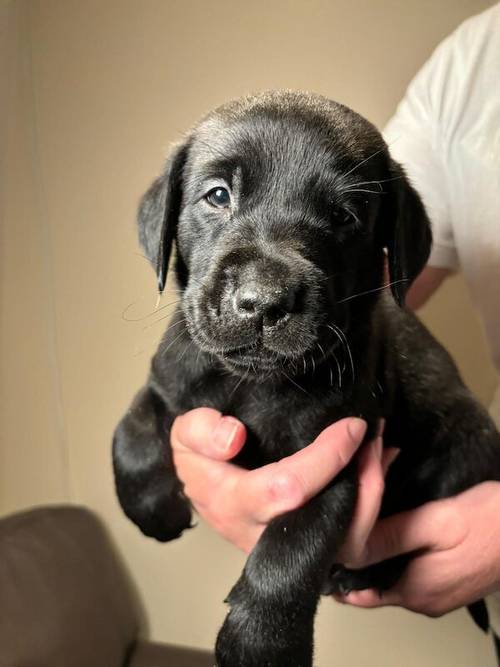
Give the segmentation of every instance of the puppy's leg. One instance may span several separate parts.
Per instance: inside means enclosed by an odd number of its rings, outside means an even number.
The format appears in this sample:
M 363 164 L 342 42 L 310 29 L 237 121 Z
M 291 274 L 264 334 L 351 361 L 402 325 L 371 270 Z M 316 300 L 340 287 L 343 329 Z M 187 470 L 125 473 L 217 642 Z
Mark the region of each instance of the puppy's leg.
M 301 508 L 272 520 L 249 557 L 242 575 L 227 599 L 231 608 L 217 639 L 216 656 L 218 667 L 308 667 L 312 666 L 313 640 L 313 621 L 324 578 L 344 537 L 352 515 L 356 496 L 355 470 L 351 468 L 338 477 L 332 485 Z
M 191 511 L 190 506 L 182 491 L 182 485 L 175 472 L 169 438 L 169 429 L 174 417 L 167 411 L 165 404 L 152 388 L 146 385 L 136 396 L 133 403 L 117 427 L 113 441 L 113 464 L 117 494 L 125 513 L 140 529 L 144 534 L 160 541 L 166 541 L 179 537 L 184 529 L 190 527 L 191 519 Z

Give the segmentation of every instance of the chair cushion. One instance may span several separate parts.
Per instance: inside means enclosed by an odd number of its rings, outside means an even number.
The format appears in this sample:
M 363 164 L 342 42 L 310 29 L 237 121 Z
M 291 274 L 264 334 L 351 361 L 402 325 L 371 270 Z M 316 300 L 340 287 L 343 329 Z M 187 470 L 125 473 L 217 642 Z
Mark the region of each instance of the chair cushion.
M 128 667 L 213 667 L 215 663 L 213 655 L 207 652 L 180 647 L 155 644 L 150 642 L 140 641 L 133 654 Z
M 0 519 L 0 662 L 3 667 L 123 667 L 137 635 L 138 623 L 137 605 L 127 577 L 101 524 L 95 516 L 83 508 L 66 506 L 36 509 Z

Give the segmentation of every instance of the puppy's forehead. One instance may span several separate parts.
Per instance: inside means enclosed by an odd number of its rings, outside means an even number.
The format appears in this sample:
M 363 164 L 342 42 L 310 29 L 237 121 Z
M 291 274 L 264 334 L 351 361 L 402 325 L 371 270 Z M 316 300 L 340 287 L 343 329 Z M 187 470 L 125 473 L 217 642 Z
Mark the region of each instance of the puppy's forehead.
M 273 92 L 234 101 L 220 107 L 210 114 L 198 125 L 193 134 L 193 153 L 192 158 L 195 169 L 212 164 L 219 165 L 224 163 L 228 165 L 249 161 L 263 169 L 289 165 L 292 160 L 304 170 L 315 169 L 321 164 L 346 173 L 350 169 L 375 153 L 384 151 L 385 145 L 378 131 L 366 120 L 346 107 L 320 96 L 301 93 Z

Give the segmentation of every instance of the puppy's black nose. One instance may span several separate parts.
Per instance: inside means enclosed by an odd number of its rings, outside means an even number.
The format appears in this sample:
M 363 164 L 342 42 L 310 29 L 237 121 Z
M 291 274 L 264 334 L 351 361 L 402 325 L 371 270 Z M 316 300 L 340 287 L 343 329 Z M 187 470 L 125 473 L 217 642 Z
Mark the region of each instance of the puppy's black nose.
M 261 326 L 271 327 L 287 319 L 296 307 L 297 291 L 294 287 L 269 284 L 260 284 L 254 281 L 250 281 L 239 287 L 234 296 L 234 306 L 237 316 L 245 321 L 252 320 Z

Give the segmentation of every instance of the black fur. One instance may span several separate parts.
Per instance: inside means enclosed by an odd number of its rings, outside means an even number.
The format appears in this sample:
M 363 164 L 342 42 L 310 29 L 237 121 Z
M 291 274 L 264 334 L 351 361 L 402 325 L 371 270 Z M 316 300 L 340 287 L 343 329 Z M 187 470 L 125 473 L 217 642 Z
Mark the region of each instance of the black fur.
M 165 541 L 179 536 L 191 523 L 190 507 L 172 464 L 168 430 L 175 416 L 197 406 L 212 406 L 245 422 L 249 436 L 239 462 L 255 468 L 306 447 L 331 421 L 357 414 L 368 420 L 370 437 L 380 416 L 386 417 L 385 444 L 403 448 L 388 476 L 382 513 L 386 515 L 456 493 L 486 479 L 500 479 L 500 437 L 487 414 L 465 388 L 450 357 L 404 305 L 405 292 L 428 258 L 431 240 L 430 227 L 422 203 L 374 127 L 347 108 L 318 96 L 277 91 L 229 103 L 207 116 L 172 154 L 164 171 L 143 198 L 139 214 L 139 236 L 157 272 L 162 290 L 173 239 L 177 246 L 176 270 L 181 297 L 180 306 L 153 360 L 149 379 L 116 430 L 113 453 L 117 492 L 124 511 L 146 535 Z M 217 638 L 216 654 L 218 667 L 307 667 L 312 664 L 314 615 L 321 591 L 391 586 L 405 565 L 400 559 L 358 572 L 349 572 L 334 564 L 351 519 L 356 497 L 356 470 L 351 464 L 324 491 L 301 508 L 270 522 L 229 596 L 230 611 Z M 205 196 L 216 187 L 230 191 L 231 207 L 218 207 Z M 387 254 L 393 298 L 382 289 L 385 250 Z

